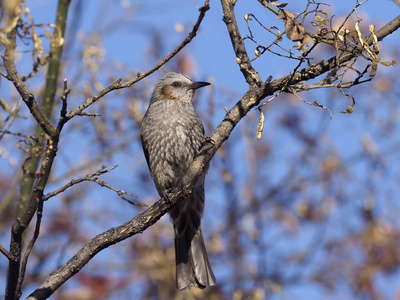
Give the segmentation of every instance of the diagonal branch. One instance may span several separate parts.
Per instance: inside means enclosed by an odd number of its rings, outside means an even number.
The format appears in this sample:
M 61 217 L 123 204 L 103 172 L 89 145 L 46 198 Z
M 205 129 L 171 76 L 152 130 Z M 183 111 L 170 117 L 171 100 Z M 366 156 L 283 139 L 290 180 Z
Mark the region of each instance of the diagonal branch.
M 221 4 L 223 9 L 223 20 L 227 27 L 231 41 L 236 57 L 236 61 L 238 64 L 242 73 L 245 78 L 246 82 L 250 85 L 255 84 L 260 85 L 262 81 L 261 80 L 258 73 L 253 68 L 250 61 L 237 24 L 235 15 L 234 10 L 235 1 L 229 0 L 221 0 Z
M 0 252 L 6 256 L 10 261 L 11 257 L 9 253 L 4 247 L 0 245 Z
M 145 72 L 138 74 L 136 78 L 123 83 L 121 79 L 116 80 L 115 82 L 101 91 L 96 95 L 88 99 L 76 109 L 66 115 L 66 118 L 70 119 L 77 115 L 79 115 L 88 107 L 94 103 L 99 99 L 107 94 L 112 91 L 132 86 L 132 85 L 148 76 L 160 68 L 166 63 L 170 60 L 188 44 L 189 44 L 196 35 L 202 21 L 204 17 L 206 12 L 210 9 L 209 4 L 209 0 L 205 0 L 204 6 L 199 9 L 200 13 L 197 21 L 193 27 L 192 31 L 188 35 L 173 51 L 161 60 L 154 66 L 150 69 Z
M 48 102 L 44 109 L 40 107 L 34 97 L 33 92 L 30 92 L 18 74 L 15 64 L 15 58 L 17 27 L 15 26 L 7 35 L 8 44 L 6 47 L 5 53 L 2 57 L 7 74 L 7 79 L 12 82 L 37 122 L 36 133 L 37 139 L 43 132 L 49 137 L 46 150 L 43 156 L 43 160 L 39 172 L 40 176 L 34 184 L 34 178 L 24 174 L 21 183 L 20 194 L 21 196 L 19 204 L 20 209 L 19 216 L 14 222 L 12 226 L 10 244 L 10 253 L 7 284 L 5 295 L 5 299 L 18 299 L 21 295 L 21 287 L 24 279 L 25 271 L 29 256 L 39 234 L 41 216 L 42 214 L 43 192 L 48 180 L 54 159 L 57 152 L 60 131 L 55 128 L 49 119 L 51 114 L 49 103 L 55 99 L 44 99 L 44 103 Z M 28 227 L 36 211 L 37 211 L 37 220 L 34 235 L 25 254 L 21 265 L 23 234 Z M 59 0 L 57 11 L 57 26 L 63 25 L 65 30 L 66 16 L 70 0 Z M 28 171 L 35 172 L 39 166 L 40 157 L 36 156 L 28 163 Z M 55 76 L 49 69 L 49 74 L 48 78 Z M 53 50 L 60 55 L 62 50 Z M 58 73 L 58 67 L 52 71 Z M 56 82 L 54 82 L 54 94 Z
M 66 263 L 57 270 L 51 273 L 43 284 L 32 293 L 27 299 L 31 300 L 38 299 L 45 299 L 49 297 L 66 281 L 81 270 L 94 256 L 102 250 L 125 239 L 142 232 L 155 223 L 175 205 L 187 197 L 192 192 L 194 185 L 218 149 L 229 137 L 234 128 L 246 114 L 268 96 L 280 90 L 290 79 L 290 84 L 298 83 L 302 80 L 314 78 L 332 69 L 336 66 L 336 56 L 315 66 L 298 71 L 294 74 L 276 80 L 271 83 L 267 82 L 263 83 L 259 86 L 251 85 L 249 89 L 235 105 L 232 109 L 227 112 L 224 118 L 211 137 L 212 143 L 206 144 L 201 150 L 199 155 L 194 161 L 183 178 L 180 184 L 171 193 L 168 200 L 161 199 L 146 210 L 128 222 L 120 226 L 112 228 L 98 235 L 92 239 L 84 246 Z M 396 19 L 384 26 L 377 34 L 380 40 L 392 32 L 400 27 L 400 17 L 397 23 Z M 341 63 L 353 58 L 356 54 L 352 52 L 341 58 Z M 392 30 L 395 23 L 396 29 Z M 389 31 L 387 27 L 392 27 Z
M 17 90 L 20 95 L 21 95 L 22 99 L 29 109 L 32 115 L 43 130 L 46 134 L 50 135 L 55 132 L 55 128 L 46 116 L 40 107 L 35 99 L 33 92 L 30 92 L 18 74 L 15 64 L 16 37 L 17 32 L 16 27 L 7 34 L 7 38 L 9 43 L 6 47 L 4 55 L 2 55 L 4 66 L 7 72 L 6 78 L 12 83 Z

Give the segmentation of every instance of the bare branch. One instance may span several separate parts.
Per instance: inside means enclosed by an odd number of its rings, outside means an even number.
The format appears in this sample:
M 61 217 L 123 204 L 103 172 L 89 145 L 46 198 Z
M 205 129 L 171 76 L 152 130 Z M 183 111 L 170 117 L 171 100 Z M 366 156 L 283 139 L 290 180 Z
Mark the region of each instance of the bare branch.
M 95 113 L 89 113 L 81 112 L 83 113 L 78 113 L 77 116 L 78 116 L 85 117 L 83 116 L 92 117 L 96 117 L 101 116 L 101 114 Z
M 19 111 L 22 103 L 22 101 L 20 101 L 12 110 L 4 121 L 3 124 L 0 124 L 0 128 L 2 128 L 9 120 L 9 122 L 6 127 L 2 130 L 0 132 L 1 133 L 0 137 L 0 141 L 1 141 L 5 134 L 10 132 L 7 130 L 10 128 L 12 124 L 19 115 L 18 114 Z
M 338 88 L 350 88 L 353 86 L 363 83 L 368 82 L 372 80 L 372 78 L 368 78 L 368 79 L 360 81 L 354 82 L 355 81 L 348 82 L 330 83 L 328 84 L 321 81 L 317 83 L 308 85 L 305 85 L 301 83 L 297 84 L 291 86 L 291 89 L 295 89 L 297 91 L 305 91 L 314 89 L 327 88 L 333 88 L 331 87 Z
M 289 88 L 289 92 L 293 94 L 295 96 L 301 101 L 306 104 L 316 106 L 322 109 L 326 109 L 329 113 L 330 115 L 330 119 L 332 119 L 332 114 L 330 110 L 330 109 L 325 106 L 320 104 L 316 101 L 312 102 L 307 101 L 303 99 L 298 95 L 296 91 Z
M 230 0 L 221 0 L 223 11 L 223 20 L 227 27 L 230 37 L 233 48 L 236 56 L 236 60 L 245 79 L 248 84 L 251 85 L 255 84 L 259 86 L 263 83 L 259 75 L 252 66 L 245 47 L 237 24 L 235 15 L 234 10 L 234 3 Z
M 10 259 L 9 260 L 11 259 L 11 255 L 9 253 L 5 248 L 0 245 L 0 252 L 6 256 L 6 258 Z
M 107 94 L 112 91 L 121 88 L 121 83 L 122 79 L 118 79 L 113 83 L 109 86 L 104 89 L 94 96 L 90 98 L 89 98 L 82 104 L 77 108 L 65 116 L 68 120 L 72 118 L 77 115 L 81 115 L 84 110 L 88 107 Z
M 267 51 L 278 56 L 287 58 L 291 59 L 302 60 L 306 59 L 302 55 L 296 54 L 291 51 L 291 49 L 286 49 L 279 44 L 282 39 L 282 37 L 285 32 L 276 33 L 271 29 L 278 30 L 274 25 L 272 28 L 268 28 L 263 25 L 253 14 L 246 14 L 245 19 L 249 33 L 250 35 L 242 39 L 249 39 L 258 46 L 255 48 L 256 56 L 249 61 L 251 62 L 255 60 Z M 270 33 L 276 37 L 274 41 L 270 45 L 266 46 L 260 45 L 256 40 L 253 35 L 249 21 L 254 20 L 265 30 Z M 288 53 L 290 55 L 287 55 L 274 51 L 271 49 L 274 45 L 279 48 L 283 51 Z
M 93 177 L 102 175 L 106 173 L 110 172 L 117 167 L 118 167 L 118 165 L 114 165 L 113 167 L 106 170 L 104 170 L 108 167 L 104 165 L 99 170 L 87 175 L 84 177 L 77 179 L 73 179 L 67 184 L 53 192 L 51 192 L 43 196 L 44 201 L 46 201 L 51 198 L 63 192 L 69 188 L 79 183 L 86 181 L 93 181 Z
M 126 198 L 124 195 L 132 196 L 133 197 L 137 197 L 137 195 L 131 193 L 123 190 L 117 189 L 115 188 L 103 181 L 101 181 L 97 178 L 92 178 L 94 179 L 90 180 L 98 184 L 103 187 L 105 187 L 111 190 L 116 192 L 121 199 L 133 205 L 140 206 L 147 206 L 146 204 L 138 203 L 139 202 L 134 202 Z
M 60 97 L 63 103 L 63 105 L 60 113 L 61 117 L 61 118 L 65 118 L 67 111 L 67 100 L 68 94 L 72 91 L 68 88 L 68 84 L 67 79 L 64 79 L 64 84 L 63 95 Z
M 89 181 L 94 182 L 98 184 L 103 187 L 105 187 L 117 193 L 120 198 L 129 203 L 133 205 L 142 206 L 146 206 L 145 204 L 137 203 L 128 199 L 123 195 L 127 195 L 136 198 L 138 196 L 129 192 L 118 189 L 98 179 L 97 176 L 100 176 L 110 172 L 119 166 L 115 165 L 107 170 L 107 165 L 103 165 L 100 169 L 81 178 L 77 179 L 73 179 L 68 183 L 62 187 L 53 192 L 51 192 L 43 196 L 44 202 L 51 198 L 65 191 L 69 188 L 73 186 L 82 182 Z
M 5 53 L 2 57 L 5 68 L 7 72 L 6 78 L 13 83 L 14 86 L 19 93 L 21 95 L 22 99 L 29 109 L 32 115 L 43 130 L 46 134 L 50 135 L 54 133 L 55 129 L 43 112 L 36 101 L 33 92 L 30 92 L 24 83 L 19 76 L 15 64 L 16 35 L 16 27 L 7 34 L 7 38 L 9 42 L 9 46 L 6 47 Z
M 39 202 L 36 215 L 37 215 L 36 223 L 33 237 L 28 245 L 21 263 L 21 268 L 19 277 L 17 282 L 16 293 L 16 294 L 21 296 L 22 292 L 21 290 L 25 275 L 29 257 L 37 240 L 39 236 L 40 231 L 41 221 L 43 214 L 43 200 L 42 198 Z
M 206 0 L 203 7 L 199 8 L 200 14 L 197 21 L 194 26 L 192 30 L 181 44 L 178 45 L 173 51 L 160 61 L 153 67 L 145 72 L 141 73 L 138 73 L 136 78 L 123 83 L 121 79 L 116 80 L 115 82 L 106 88 L 101 91 L 96 95 L 91 98 L 89 98 L 82 104 L 77 108 L 65 116 L 70 119 L 77 115 L 82 115 L 82 113 L 85 109 L 110 92 L 114 90 L 120 89 L 132 86 L 132 85 L 148 76 L 157 70 L 170 60 L 180 51 L 188 44 L 189 44 L 196 35 L 202 21 L 206 13 L 209 9 L 209 0 Z
M 54 158 L 57 151 L 57 143 L 50 143 L 49 146 L 55 146 L 45 154 L 45 160 L 41 166 L 42 176 L 38 179 L 32 193 L 30 184 L 32 180 L 22 182 L 28 184 L 30 197 L 28 203 L 19 203 L 25 209 L 19 218 L 17 218 L 13 224 L 11 232 L 9 268 L 8 269 L 8 278 L 6 290 L 6 299 L 14 299 L 21 296 L 20 288 L 23 277 L 20 272 L 22 247 L 22 236 L 25 230 L 31 221 L 40 201 L 44 187 L 47 181 Z M 16 34 L 17 28 L 16 26 L 7 33 L 7 42 L 5 53 L 2 57 L 7 74 L 6 78 L 12 83 L 20 95 L 38 124 L 38 128 L 42 130 L 49 136 L 54 136 L 56 130 L 36 101 L 33 92 L 30 92 L 18 74 L 15 64 Z M 54 137 L 54 141 L 58 141 L 58 137 Z
M 272 90 L 279 90 L 278 86 L 279 87 L 289 86 L 298 83 L 302 81 L 306 81 L 317 77 L 353 59 L 359 55 L 361 50 L 361 46 L 359 43 L 350 49 L 335 56 L 327 60 L 324 60 L 316 64 L 312 64 L 310 67 L 297 71 L 292 74 L 279 79 L 272 81 L 271 86 Z M 375 33 L 379 41 L 399 28 L 400 28 L 400 15 L 384 26 L 380 30 Z M 366 39 L 365 38 L 364 42 L 370 45 L 373 43 L 373 39 L 374 38 L 370 37 Z
M 287 85 L 288 81 L 293 85 L 301 81 L 314 78 L 336 67 L 338 63 L 342 63 L 348 61 L 357 55 L 355 51 L 344 54 L 337 62 L 336 56 L 328 60 L 296 72 L 292 75 L 287 76 L 269 83 L 269 80 L 259 86 L 252 84 L 250 88 L 236 104 L 232 109 L 228 111 L 220 124 L 211 136 L 212 143 L 204 145 L 200 152 L 186 173 L 181 182 L 169 195 L 169 200 L 161 199 L 130 221 L 118 227 L 112 228 L 105 232 L 98 235 L 87 243 L 83 248 L 66 263 L 48 277 L 45 282 L 30 295 L 27 299 L 43 299 L 48 297 L 67 280 L 80 271 L 82 267 L 88 263 L 98 252 L 118 242 L 128 238 L 143 231 L 156 222 L 174 206 L 191 194 L 195 183 L 204 170 L 206 166 L 219 148 L 230 135 L 232 131 L 242 118 L 253 108 L 258 105 L 266 97 L 282 89 L 282 87 Z M 400 16 L 398 22 L 395 20 L 383 27 L 377 34 L 381 39 L 391 32 L 386 27 L 391 27 L 395 23 L 398 29 L 400 26 Z M 224 5 L 232 5 L 227 3 L 222 0 Z M 248 74 L 244 74 L 246 78 L 250 78 Z

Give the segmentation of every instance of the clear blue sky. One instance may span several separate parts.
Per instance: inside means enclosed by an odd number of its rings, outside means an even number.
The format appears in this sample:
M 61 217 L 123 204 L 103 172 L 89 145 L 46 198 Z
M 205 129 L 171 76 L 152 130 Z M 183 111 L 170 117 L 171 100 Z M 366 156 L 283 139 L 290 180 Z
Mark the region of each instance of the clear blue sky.
M 166 55 L 180 43 L 191 29 L 198 16 L 198 12 L 195 5 L 202 6 L 202 1 L 179 0 L 157 1 L 130 1 L 86 0 L 81 2 L 82 10 L 80 17 L 69 15 L 80 27 L 68 27 L 67 37 L 79 40 L 89 40 L 88 33 L 96 29 L 104 38 L 100 45 L 105 51 L 105 60 L 121 62 L 126 71 L 116 70 L 110 71 L 117 79 L 134 70 L 144 71 L 152 67 L 144 57 L 151 51 L 151 41 L 154 31 L 169 35 L 167 41 L 162 47 L 162 55 Z M 192 57 L 193 67 L 192 77 L 197 80 L 207 80 L 212 78 L 216 94 L 229 101 L 226 106 L 232 106 L 247 89 L 247 85 L 238 69 L 225 24 L 222 20 L 222 11 L 219 1 L 211 0 L 211 9 L 207 13 L 196 38 L 183 52 Z M 317 121 L 310 123 L 310 130 L 315 130 L 315 124 L 323 124 L 326 129 L 346 157 L 351 157 L 358 145 L 354 137 L 365 130 L 347 132 L 348 127 L 356 128 L 364 117 L 355 115 L 351 118 L 339 113 L 349 105 L 344 102 L 332 108 L 334 117 L 331 121 L 325 110 L 312 115 Z M 361 24 L 366 29 L 373 19 L 377 29 L 399 14 L 400 8 L 394 1 L 384 0 L 371 0 L 358 11 L 363 20 Z M 236 6 L 237 15 L 243 37 L 247 31 L 243 17 L 247 13 L 253 13 L 268 26 L 275 25 L 279 22 L 274 15 L 260 6 L 259 1 L 239 0 Z M 261 59 L 253 63 L 264 79 L 271 75 L 275 78 L 286 75 L 295 65 L 291 60 L 269 56 L 273 59 Z M 53 23 L 56 0 L 26 0 L 37 23 Z M 321 299 L 325 292 L 316 286 L 304 286 L 286 292 L 283 297 L 290 298 L 294 295 L 307 295 L 307 299 Z M 116 157 L 114 163 L 120 164 L 115 177 L 110 180 L 119 181 L 127 190 L 131 184 L 125 175 L 133 172 L 123 162 L 127 157 Z M 339 19 L 354 6 L 355 1 L 335 1 L 334 6 L 326 8 L 330 15 L 335 15 Z M 295 150 L 287 146 L 289 137 L 279 136 L 267 130 L 264 137 L 273 140 L 276 147 L 282 146 L 282 153 L 289 153 Z M 105 220 L 103 228 L 90 228 L 100 231 L 119 224 L 131 218 L 132 211 L 120 211 L 121 220 Z M 268 110 L 266 128 L 273 128 L 274 122 L 279 115 L 272 105 Z M 219 223 L 215 214 L 206 214 L 205 227 L 209 229 Z M 300 11 L 306 1 L 289 1 L 288 9 L 295 12 Z M 390 45 L 399 44 L 393 36 L 387 38 L 381 45 L 382 53 Z M 216 126 L 225 114 L 223 106 L 218 108 L 213 121 Z M 275 165 L 275 174 L 281 174 L 287 166 L 282 162 Z M 207 197 L 217 199 L 221 190 L 207 191 Z M 328 95 L 325 90 L 311 95 L 321 98 L 321 104 Z M 63 77 L 69 78 L 76 70 L 66 66 Z M 235 96 L 224 95 L 221 90 L 225 87 L 236 92 Z M 9 169 L 9 162 L 0 158 L 0 168 Z M 161 71 L 150 75 L 150 80 L 155 81 L 161 76 Z M 234 170 L 239 177 L 243 169 L 238 165 Z M 216 204 L 215 212 L 224 209 L 224 204 Z M 102 77 L 102 84 L 111 83 L 111 78 Z M 141 197 L 156 196 L 155 188 L 149 195 L 138 195 Z M 177 25 L 182 25 L 183 32 L 176 31 Z M 253 54 L 251 44 L 247 43 L 251 57 Z M 79 43 L 73 43 L 72 49 L 79 47 Z M 98 204 L 104 204 L 107 200 L 101 199 Z M 67 51 L 66 55 L 73 55 L 74 51 Z M 132 146 L 136 150 L 140 149 L 140 145 Z M 389 282 L 400 283 L 396 278 Z M 135 155 L 135 159 L 140 159 L 141 155 Z M 317 108 L 309 107 L 314 113 Z M 79 1 L 72 1 L 72 7 Z M 390 58 L 390 52 L 383 55 Z M 257 118 L 258 114 L 253 113 L 252 117 Z M 210 177 L 217 176 L 210 171 Z M 386 287 L 390 295 L 391 287 Z M 108 94 L 107 101 L 113 98 Z M 356 173 L 363 172 L 361 167 Z M 346 144 L 346 149 L 340 148 Z M 54 202 L 47 205 L 56 205 Z M 5 88 L 3 82 L 1 88 Z

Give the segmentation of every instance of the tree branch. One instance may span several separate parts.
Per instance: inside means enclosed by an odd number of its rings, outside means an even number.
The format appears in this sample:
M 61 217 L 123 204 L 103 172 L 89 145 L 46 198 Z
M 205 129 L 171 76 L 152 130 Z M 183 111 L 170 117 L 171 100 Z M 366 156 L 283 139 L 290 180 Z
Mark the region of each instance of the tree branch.
M 43 200 L 46 201 L 51 198 L 63 192 L 69 188 L 75 185 L 85 181 L 89 181 L 94 182 L 98 184 L 103 187 L 105 187 L 117 193 L 120 198 L 129 203 L 133 205 L 142 206 L 146 206 L 146 205 L 139 203 L 134 202 L 126 198 L 124 195 L 132 196 L 133 197 L 137 197 L 137 196 L 129 192 L 118 189 L 104 182 L 105 181 L 100 181 L 97 177 L 110 172 L 115 169 L 119 165 L 115 165 L 107 170 L 107 165 L 103 165 L 99 170 L 89 174 L 81 178 L 77 179 L 73 179 L 68 183 L 62 187 L 58 189 L 43 196 Z
M 39 201 L 36 215 L 37 215 L 36 223 L 35 227 L 34 234 L 25 252 L 24 256 L 22 260 L 20 273 L 19 276 L 17 283 L 16 291 L 16 295 L 22 295 L 22 285 L 24 280 L 29 257 L 37 240 L 38 236 L 39 237 L 41 222 L 43 214 L 43 199 L 40 199 Z
M 206 144 L 202 149 L 186 173 L 181 182 L 171 193 L 168 201 L 164 199 L 160 199 L 144 212 L 138 215 L 130 221 L 118 227 L 112 228 L 105 232 L 98 235 L 92 239 L 84 246 L 66 263 L 57 270 L 50 274 L 46 281 L 30 295 L 27 299 L 31 300 L 36 299 L 43 299 L 47 298 L 51 295 L 66 281 L 81 270 L 94 256 L 102 250 L 116 243 L 142 232 L 155 223 L 175 205 L 186 198 L 192 192 L 194 185 L 218 149 L 229 137 L 234 128 L 239 122 L 250 110 L 256 106 L 266 97 L 278 91 L 290 81 L 290 85 L 305 80 L 314 78 L 334 68 L 337 65 L 336 56 L 327 61 L 323 61 L 316 65 L 277 80 L 271 83 L 268 81 L 257 86 L 253 84 L 232 109 L 228 111 L 220 124 L 211 136 L 212 143 Z M 396 19 L 383 27 L 377 34 L 382 39 L 395 30 L 387 30 L 387 26 L 391 27 Z M 339 59 L 342 63 L 356 56 L 355 52 L 351 52 Z M 400 22 L 394 26 L 400 27 Z
M 16 71 L 15 60 L 16 38 L 17 26 L 7 34 L 9 43 L 3 57 L 4 65 L 7 71 L 7 79 L 12 82 L 31 112 L 37 122 L 36 132 L 35 134 L 38 139 L 43 132 L 47 135 L 48 139 L 47 145 L 39 172 L 40 176 L 33 185 L 34 179 L 30 175 L 24 174 L 22 179 L 20 192 L 21 196 L 19 205 L 20 209 L 19 216 L 12 225 L 10 245 L 10 255 L 6 293 L 5 292 L 6 299 L 18 299 L 21 295 L 21 287 L 23 282 L 25 269 L 30 253 L 39 234 L 43 192 L 48 180 L 55 156 L 57 152 L 60 130 L 57 130 L 49 120 L 51 113 L 50 102 L 48 102 L 45 106 L 45 110 L 41 109 L 35 99 L 33 92 L 29 91 Z M 36 211 L 38 216 L 35 233 L 25 254 L 21 270 L 22 242 L 22 237 L 25 230 L 29 225 Z M 56 25 L 65 29 L 68 7 L 70 0 L 59 0 L 57 11 L 57 16 Z M 27 169 L 29 173 L 37 171 L 40 159 L 39 155 L 30 160 Z M 52 70 L 49 65 L 47 85 L 52 81 L 53 77 L 57 78 L 59 67 L 59 62 Z M 43 102 L 50 101 L 53 103 L 56 86 L 56 80 L 49 88 L 54 89 L 53 99 L 47 99 Z M 62 49 L 52 48 L 54 54 L 61 55 Z
M 11 257 L 7 250 L 3 247 L 0 245 L 0 252 L 6 256 L 6 258 L 11 259 Z
M 249 85 L 255 84 L 260 85 L 262 81 L 259 75 L 256 71 L 252 66 L 242 39 L 236 20 L 234 9 L 235 2 L 231 0 L 221 0 L 223 11 L 223 20 L 227 27 L 230 37 L 234 52 L 236 56 L 236 60 L 244 77 L 246 81 Z
M 17 90 L 20 95 L 21 95 L 22 99 L 29 109 L 32 115 L 43 130 L 46 134 L 50 135 L 54 133 L 55 129 L 54 127 L 45 115 L 35 99 L 33 92 L 30 92 L 19 76 L 14 63 L 16 43 L 16 28 L 14 28 L 7 36 L 10 46 L 7 46 L 5 53 L 2 57 L 3 61 L 7 74 L 6 78 L 11 82 Z
M 77 115 L 82 115 L 82 113 L 85 109 L 110 92 L 114 90 L 120 89 L 132 86 L 132 85 L 148 76 L 157 70 L 170 60 L 188 44 L 189 44 L 196 35 L 202 21 L 204 17 L 206 12 L 210 9 L 209 4 L 209 0 L 205 0 L 204 7 L 199 8 L 200 14 L 197 21 L 193 27 L 192 31 L 188 35 L 174 50 L 160 61 L 154 66 L 150 69 L 145 72 L 138 74 L 136 78 L 123 83 L 121 79 L 116 80 L 115 82 L 106 88 L 101 91 L 96 95 L 88 99 L 76 109 L 65 116 L 70 119 Z

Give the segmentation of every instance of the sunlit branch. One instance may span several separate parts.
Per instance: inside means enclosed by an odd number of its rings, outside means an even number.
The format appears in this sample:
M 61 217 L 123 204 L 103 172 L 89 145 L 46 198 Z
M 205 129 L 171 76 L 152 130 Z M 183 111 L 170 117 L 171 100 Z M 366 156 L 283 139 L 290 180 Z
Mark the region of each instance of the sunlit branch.
M 212 142 L 203 146 L 195 160 L 187 171 L 180 184 L 171 191 L 168 199 L 160 199 L 146 210 L 128 222 L 120 226 L 114 227 L 98 235 L 92 239 L 84 246 L 67 262 L 58 269 L 48 276 L 41 286 L 34 291 L 27 299 L 40 299 L 47 298 L 57 290 L 61 285 L 78 272 L 98 253 L 104 249 L 116 243 L 142 232 L 155 223 L 175 205 L 191 194 L 195 184 L 216 152 L 229 137 L 231 133 L 239 122 L 244 118 L 246 114 L 268 96 L 280 91 L 285 86 L 297 84 L 301 81 L 315 78 L 335 68 L 338 64 L 349 61 L 357 55 L 355 51 L 346 53 L 337 61 L 336 56 L 312 66 L 271 82 L 270 79 L 259 85 L 251 84 L 249 89 L 233 107 L 227 112 L 222 121 L 210 137 Z M 390 33 L 394 31 L 393 24 L 399 28 L 400 24 L 400 17 L 398 22 L 395 20 L 384 26 L 378 33 L 380 40 Z M 244 76 L 251 81 L 252 76 L 246 73 Z M 245 69 L 250 72 L 253 69 Z M 224 5 L 230 5 L 228 2 Z M 387 27 L 391 28 L 389 31 Z M 237 50 L 235 47 L 235 54 Z
M 234 3 L 229 0 L 221 0 L 221 4 L 223 9 L 223 20 L 226 24 L 236 58 L 236 61 L 239 66 L 242 73 L 246 81 L 250 85 L 255 84 L 259 86 L 263 83 L 259 75 L 256 71 L 252 66 L 249 58 L 238 27 L 234 11 Z

